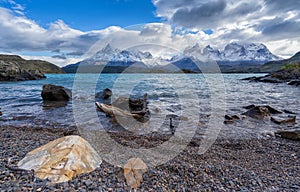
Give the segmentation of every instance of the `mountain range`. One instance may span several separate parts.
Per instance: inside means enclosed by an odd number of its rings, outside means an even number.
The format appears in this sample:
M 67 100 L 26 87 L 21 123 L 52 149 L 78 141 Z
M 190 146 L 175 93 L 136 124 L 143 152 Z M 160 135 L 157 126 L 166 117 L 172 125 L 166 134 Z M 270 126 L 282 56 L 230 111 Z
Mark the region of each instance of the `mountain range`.
M 91 57 L 84 60 L 78 63 L 63 67 L 63 70 L 69 73 L 76 73 L 78 66 L 84 66 L 80 68 L 85 68 L 84 72 L 94 72 L 95 68 L 102 67 L 101 71 L 109 73 L 112 72 L 123 72 L 125 69 L 128 72 L 175 72 L 180 70 L 194 72 L 200 72 L 195 62 L 204 62 L 199 58 L 205 58 L 209 60 L 217 62 L 221 68 L 227 69 L 232 67 L 237 68 L 251 66 L 263 65 L 266 62 L 279 60 L 281 58 L 271 53 L 265 45 L 252 43 L 246 44 L 230 43 L 222 50 L 215 49 L 209 45 L 204 48 L 202 48 L 197 44 L 191 47 L 187 47 L 181 54 L 176 55 L 169 59 L 164 59 L 160 57 L 155 57 L 149 52 L 144 52 L 137 50 L 121 50 L 114 48 L 109 44 L 101 50 Z

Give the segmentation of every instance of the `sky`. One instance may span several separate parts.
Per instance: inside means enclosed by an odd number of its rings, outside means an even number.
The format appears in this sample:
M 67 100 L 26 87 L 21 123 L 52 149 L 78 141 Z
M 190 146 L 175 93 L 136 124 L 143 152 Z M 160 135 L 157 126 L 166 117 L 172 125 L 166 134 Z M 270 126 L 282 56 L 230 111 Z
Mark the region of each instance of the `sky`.
M 0 0 L 0 53 L 18 54 L 27 59 L 39 59 L 46 60 L 61 66 L 78 62 L 88 55 L 92 50 L 96 51 L 108 43 L 116 47 L 127 48 L 149 44 L 166 47 L 180 51 L 197 43 L 203 47 L 210 45 L 218 49 L 223 49 L 225 45 L 232 42 L 247 43 L 264 43 L 274 54 L 288 58 L 300 50 L 300 1 L 294 0 L 239 0 L 178 0 L 174 1 L 168 0 L 90 0 L 86 1 L 78 0 Z M 155 54 L 167 54 L 161 51 Z

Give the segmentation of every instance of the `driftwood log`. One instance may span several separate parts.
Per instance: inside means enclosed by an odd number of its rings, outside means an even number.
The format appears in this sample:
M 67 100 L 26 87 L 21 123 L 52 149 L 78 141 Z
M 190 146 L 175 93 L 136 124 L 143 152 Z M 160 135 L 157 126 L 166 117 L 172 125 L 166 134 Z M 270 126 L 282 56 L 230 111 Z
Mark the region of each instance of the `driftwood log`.
M 120 97 L 111 104 L 113 105 L 103 104 L 105 103 L 96 102 L 97 109 L 101 112 L 102 112 L 111 117 L 116 117 L 114 116 L 123 117 L 132 117 L 142 122 L 146 122 L 150 115 L 147 105 L 147 94 L 145 94 L 143 99 L 134 99 L 122 97 Z
M 100 111 L 111 117 L 117 116 L 130 117 L 138 118 L 142 116 L 142 115 L 137 114 L 133 114 L 125 110 L 120 109 L 120 108 L 105 104 L 98 102 L 96 102 L 96 105 L 99 111 Z

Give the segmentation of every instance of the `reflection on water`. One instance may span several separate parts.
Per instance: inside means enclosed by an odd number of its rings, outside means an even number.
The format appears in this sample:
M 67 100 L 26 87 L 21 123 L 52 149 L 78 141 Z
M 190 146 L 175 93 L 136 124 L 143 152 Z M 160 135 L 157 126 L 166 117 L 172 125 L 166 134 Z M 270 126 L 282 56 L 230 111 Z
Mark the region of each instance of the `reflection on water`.
M 86 102 L 94 103 L 95 99 L 95 93 L 107 88 L 113 89 L 114 99 L 123 95 L 133 97 L 142 97 L 144 93 L 148 93 L 149 108 L 153 119 L 165 119 L 165 121 L 153 126 L 151 131 L 169 132 L 167 120 L 169 116 L 173 117 L 175 121 L 181 121 L 185 118 L 194 118 L 194 125 L 189 126 L 196 126 L 200 129 L 197 132 L 200 136 L 204 131 L 209 121 L 214 121 L 210 118 L 212 109 L 211 92 L 205 79 L 202 75 L 196 74 L 124 74 L 120 76 L 119 74 L 103 74 L 99 77 L 95 74 L 82 74 L 77 76 L 81 81 L 82 88 L 78 95 L 73 95 L 74 98 Z M 35 127 L 63 128 L 75 125 L 72 110 L 72 101 L 69 102 L 67 106 L 56 108 L 47 107 L 40 96 L 43 84 L 51 84 L 62 85 L 72 90 L 73 86 L 74 74 L 64 74 L 62 75 L 47 75 L 47 79 L 35 81 L 0 83 L 0 105 L 3 115 L 0 122 L 1 124 L 24 125 Z M 243 107 L 251 104 L 258 105 L 269 105 L 280 110 L 287 110 L 295 112 L 298 120 L 300 115 L 299 100 L 300 90 L 298 87 L 288 86 L 284 84 L 251 83 L 239 80 L 248 77 L 256 75 L 254 74 L 224 74 L 226 93 L 217 93 L 226 95 L 226 114 L 233 115 L 245 112 Z M 246 119 L 229 125 L 223 125 L 220 135 L 220 137 L 245 138 L 257 137 L 261 132 L 278 129 L 281 127 L 267 120 L 259 121 L 249 118 Z M 190 114 L 186 115 L 188 117 L 182 117 L 182 106 L 192 108 L 195 101 L 199 103 L 200 107 L 195 114 L 200 113 L 199 119 Z M 118 126 L 110 122 L 110 119 L 100 112 L 98 115 L 101 123 L 108 130 L 118 130 Z M 95 90 L 86 91 L 85 89 L 91 85 L 93 79 L 98 79 L 98 82 Z M 89 122 L 88 117 L 86 123 L 91 123 L 92 127 L 94 122 Z M 196 97 L 191 95 L 196 92 Z M 81 113 L 84 115 L 84 108 Z

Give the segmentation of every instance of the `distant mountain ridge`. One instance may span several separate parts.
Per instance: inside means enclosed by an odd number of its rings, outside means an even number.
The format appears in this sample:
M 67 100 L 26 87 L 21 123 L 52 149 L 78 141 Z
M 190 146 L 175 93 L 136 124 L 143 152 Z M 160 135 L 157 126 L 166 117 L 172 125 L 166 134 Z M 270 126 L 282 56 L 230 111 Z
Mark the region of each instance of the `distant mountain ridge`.
M 186 54 L 193 52 L 196 52 L 201 53 L 205 56 L 206 56 L 210 59 L 217 61 L 220 64 L 230 64 L 240 62 L 248 62 L 250 61 L 254 63 L 258 63 L 262 64 L 269 61 L 277 60 L 281 59 L 281 58 L 271 53 L 269 49 L 263 44 L 259 44 L 251 43 L 246 44 L 230 43 L 225 46 L 224 50 L 215 49 L 211 46 L 210 45 L 206 46 L 203 50 L 198 44 L 190 48 L 186 48 L 184 52 Z
M 268 62 L 261 66 L 261 70 L 264 72 L 274 72 L 282 69 L 285 65 L 290 64 L 294 65 L 296 64 L 300 65 L 300 52 L 298 52 L 290 58 L 289 59 L 285 59 L 281 60 L 273 61 Z
M 225 46 L 224 50 L 218 50 L 213 48 L 209 45 L 204 48 L 202 48 L 197 44 L 191 47 L 186 48 L 182 54 L 176 55 L 169 60 L 158 57 L 154 57 L 151 53 L 137 50 L 121 50 L 114 48 L 109 44 L 101 50 L 91 57 L 82 61 L 81 62 L 63 67 L 63 70 L 69 73 L 75 73 L 79 65 L 84 66 L 89 66 L 90 68 L 104 66 L 104 72 L 121 72 L 134 64 L 135 72 L 145 72 L 149 71 L 160 72 L 175 72 L 175 70 L 179 70 L 195 72 L 200 72 L 197 66 L 194 62 L 198 55 L 215 61 L 219 64 L 221 68 L 228 68 L 228 66 L 243 67 L 250 65 L 261 65 L 267 62 L 281 59 L 279 57 L 271 53 L 265 45 L 252 43 L 246 44 L 231 43 Z

